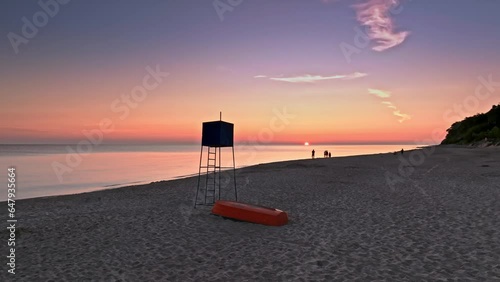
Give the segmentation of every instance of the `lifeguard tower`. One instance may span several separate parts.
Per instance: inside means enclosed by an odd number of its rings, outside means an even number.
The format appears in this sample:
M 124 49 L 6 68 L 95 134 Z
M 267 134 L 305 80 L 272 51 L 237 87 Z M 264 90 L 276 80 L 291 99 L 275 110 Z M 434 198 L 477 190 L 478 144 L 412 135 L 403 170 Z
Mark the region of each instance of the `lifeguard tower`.
M 233 140 L 234 132 L 234 124 L 222 121 L 222 112 L 219 121 L 203 122 L 202 127 L 202 139 L 199 169 L 198 182 L 194 205 L 195 209 L 199 205 L 212 205 L 221 198 L 221 170 L 223 169 L 229 173 L 229 169 L 233 169 L 234 197 L 237 202 L 236 180 L 235 169 L 234 144 Z M 233 166 L 223 167 L 221 161 L 221 147 L 231 147 L 232 151 Z M 204 160 L 203 153 L 205 147 L 207 147 L 206 165 L 202 165 Z

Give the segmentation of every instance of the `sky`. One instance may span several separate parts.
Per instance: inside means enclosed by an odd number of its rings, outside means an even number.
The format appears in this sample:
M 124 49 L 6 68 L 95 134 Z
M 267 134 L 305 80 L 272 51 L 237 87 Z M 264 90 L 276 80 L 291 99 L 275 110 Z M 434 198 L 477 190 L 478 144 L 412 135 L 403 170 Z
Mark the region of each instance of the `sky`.
M 235 142 L 240 143 L 316 144 L 439 143 L 452 123 L 470 115 L 486 111 L 500 102 L 500 16 L 500 0 L 287 0 L 217 0 L 213 1 L 195 0 L 140 1 L 56 0 L 24 1 L 7 0 L 0 4 L 0 144 L 35 143 L 75 143 L 84 140 L 106 143 L 162 144 L 181 143 L 198 144 L 201 140 L 201 123 L 218 119 L 221 111 L 223 120 L 235 123 Z

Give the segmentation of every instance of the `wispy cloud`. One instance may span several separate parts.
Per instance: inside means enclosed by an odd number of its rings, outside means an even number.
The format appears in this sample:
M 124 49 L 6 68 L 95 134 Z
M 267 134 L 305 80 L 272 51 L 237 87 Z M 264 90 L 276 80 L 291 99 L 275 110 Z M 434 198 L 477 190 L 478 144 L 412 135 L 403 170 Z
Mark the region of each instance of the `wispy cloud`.
M 360 78 L 367 76 L 367 73 L 356 72 L 355 73 L 343 75 L 335 75 L 327 76 L 317 75 L 313 75 L 307 74 L 299 76 L 283 77 L 269 77 L 270 80 L 285 82 L 294 83 L 313 83 L 318 81 L 331 80 L 348 80 Z M 267 76 L 259 75 L 258 76 L 254 76 L 254 78 L 262 78 Z
M 400 0 L 366 0 L 364 3 L 353 5 L 357 15 L 357 20 L 363 25 L 368 27 L 367 35 L 377 44 L 372 49 L 376 51 L 383 51 L 403 43 L 410 33 L 407 31 L 397 31 L 393 20 L 391 17 L 391 13 L 399 4 Z
M 384 101 L 381 103 L 387 106 L 387 107 L 393 109 L 397 109 L 397 107 L 393 104 L 391 103 L 393 102 Z
M 265 78 L 268 76 L 262 75 L 258 75 L 254 76 L 254 78 Z
M 395 110 L 394 112 L 393 110 L 393 114 L 396 116 L 400 117 L 400 119 L 398 121 L 401 123 L 407 120 L 411 119 L 411 116 L 408 115 L 400 112 L 399 110 Z
M 385 100 L 381 102 L 381 103 L 392 110 L 393 115 L 399 118 L 398 122 L 402 123 L 403 122 L 411 119 L 411 116 L 407 114 L 401 112 L 391 101 L 387 101 L 387 99 L 391 97 L 391 92 L 377 89 L 369 88 L 368 91 L 369 93 L 378 97 Z
M 373 89 L 369 88 L 368 91 L 369 93 L 377 96 L 381 98 L 389 98 L 391 96 L 391 92 L 377 89 Z

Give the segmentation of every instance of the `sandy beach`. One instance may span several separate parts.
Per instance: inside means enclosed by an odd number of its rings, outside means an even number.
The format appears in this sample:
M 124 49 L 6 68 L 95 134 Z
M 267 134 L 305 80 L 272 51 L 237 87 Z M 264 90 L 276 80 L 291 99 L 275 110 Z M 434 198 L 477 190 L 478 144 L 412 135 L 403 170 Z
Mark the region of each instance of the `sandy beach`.
M 271 227 L 228 220 L 210 214 L 209 208 L 192 209 L 197 177 L 75 195 L 20 200 L 16 203 L 19 231 L 16 241 L 16 275 L 8 274 L 4 263 L 0 281 L 274 281 L 347 280 L 370 281 L 387 279 L 393 281 L 448 280 L 500 281 L 500 147 L 476 148 L 447 146 L 396 155 L 391 154 L 292 161 L 258 165 L 237 170 L 239 201 L 279 208 L 289 213 L 289 224 L 282 227 Z M 8 247 L 4 241 L 1 252 L 5 263 Z M 8 236 L 4 229 L 2 237 Z

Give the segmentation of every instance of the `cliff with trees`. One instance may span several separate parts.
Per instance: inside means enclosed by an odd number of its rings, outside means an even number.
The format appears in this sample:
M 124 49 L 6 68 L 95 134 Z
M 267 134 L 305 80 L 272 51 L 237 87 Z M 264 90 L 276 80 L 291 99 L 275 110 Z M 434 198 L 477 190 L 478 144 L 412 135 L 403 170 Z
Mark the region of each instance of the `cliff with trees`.
M 483 144 L 500 145 L 500 104 L 498 105 L 494 105 L 491 110 L 486 113 L 477 114 L 473 116 L 468 117 L 461 121 L 453 123 L 449 129 L 448 128 L 446 137 L 441 144 L 451 144 L 470 145 Z

